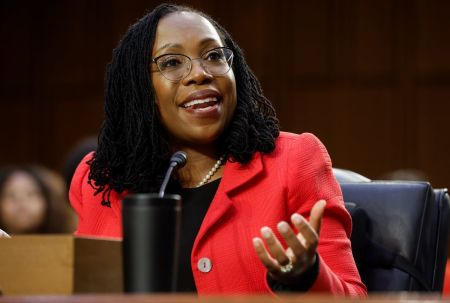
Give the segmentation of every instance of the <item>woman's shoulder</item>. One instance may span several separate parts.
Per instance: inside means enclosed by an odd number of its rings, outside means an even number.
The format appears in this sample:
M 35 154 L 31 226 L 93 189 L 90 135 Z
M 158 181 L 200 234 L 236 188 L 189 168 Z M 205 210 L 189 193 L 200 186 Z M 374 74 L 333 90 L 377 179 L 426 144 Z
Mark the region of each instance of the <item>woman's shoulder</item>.
M 305 132 L 305 133 L 298 134 L 287 132 L 280 132 L 280 134 L 276 141 L 276 146 L 275 153 L 289 153 L 296 154 L 304 156 L 315 154 L 317 153 L 326 155 L 328 154 L 326 149 L 322 142 L 314 134 Z
M 72 205 L 78 213 L 83 202 L 83 197 L 87 195 L 83 194 L 87 191 L 91 191 L 93 196 L 94 189 L 90 186 L 89 181 L 89 174 L 90 168 L 89 161 L 94 157 L 94 152 L 90 152 L 81 160 L 75 171 L 70 185 L 69 194 L 69 199 Z
M 93 151 L 85 155 L 78 165 L 76 169 L 72 178 L 71 187 L 75 185 L 79 185 L 78 186 L 82 185 L 84 179 L 85 180 L 87 181 L 87 178 L 89 174 L 90 169 L 90 165 L 89 163 L 93 158 L 95 152 Z
M 75 172 L 72 181 L 69 192 L 69 197 L 71 204 L 78 216 L 78 224 L 76 232 L 77 235 L 111 237 L 121 237 L 120 216 L 120 204 L 121 196 L 114 191 L 109 192 L 108 203 L 103 203 L 104 196 L 104 192 L 100 192 L 90 183 L 89 176 L 91 164 L 90 163 L 94 156 L 94 152 L 91 152 L 82 159 Z
M 288 132 L 280 132 L 280 134 L 278 138 L 277 139 L 277 144 L 300 144 L 313 145 L 322 144 L 318 137 L 311 133 L 306 132 L 304 133 L 299 134 Z
M 286 167 L 290 170 L 295 168 L 302 172 L 306 172 L 319 170 L 325 167 L 331 167 L 332 163 L 327 150 L 320 140 L 313 134 L 307 133 L 298 134 L 286 132 L 281 132 L 275 143 L 276 145 L 275 150 L 269 154 L 262 154 L 261 156 L 263 161 L 267 167 Z

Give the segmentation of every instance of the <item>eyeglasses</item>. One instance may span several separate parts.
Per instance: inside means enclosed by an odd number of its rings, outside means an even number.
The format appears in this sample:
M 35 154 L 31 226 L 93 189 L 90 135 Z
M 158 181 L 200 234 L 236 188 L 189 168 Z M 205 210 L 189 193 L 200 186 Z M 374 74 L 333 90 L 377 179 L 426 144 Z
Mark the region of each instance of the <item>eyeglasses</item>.
M 200 60 L 200 64 L 207 73 L 213 76 L 218 76 L 226 74 L 230 70 L 234 56 L 232 50 L 226 47 L 219 47 L 207 51 L 202 54 L 201 57 L 192 59 L 186 55 L 180 54 L 165 54 L 152 59 L 152 62 L 156 64 L 160 72 L 167 80 L 175 82 L 183 79 L 189 74 L 192 68 L 192 60 Z

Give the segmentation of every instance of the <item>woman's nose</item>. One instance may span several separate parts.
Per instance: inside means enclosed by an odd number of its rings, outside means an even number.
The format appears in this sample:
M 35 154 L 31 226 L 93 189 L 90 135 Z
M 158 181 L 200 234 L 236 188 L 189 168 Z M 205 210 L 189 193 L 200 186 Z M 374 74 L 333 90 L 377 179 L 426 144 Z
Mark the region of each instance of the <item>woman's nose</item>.
M 195 59 L 191 61 L 191 68 L 187 76 L 183 79 L 183 83 L 184 85 L 195 84 L 200 84 L 206 82 L 210 82 L 213 78 L 213 76 L 209 73 L 207 71 L 204 67 L 202 63 L 201 59 Z

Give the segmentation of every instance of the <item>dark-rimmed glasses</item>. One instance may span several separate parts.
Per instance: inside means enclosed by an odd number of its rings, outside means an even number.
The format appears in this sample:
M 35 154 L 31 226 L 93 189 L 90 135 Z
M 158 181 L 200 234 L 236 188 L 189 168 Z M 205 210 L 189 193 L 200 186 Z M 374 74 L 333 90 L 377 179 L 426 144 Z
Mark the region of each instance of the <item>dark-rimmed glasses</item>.
M 207 73 L 213 76 L 220 76 L 225 74 L 230 70 L 234 56 L 232 50 L 226 47 L 218 47 L 206 51 L 198 58 L 191 59 L 190 57 L 182 54 L 165 54 L 152 59 L 152 62 L 157 65 L 158 69 L 165 78 L 170 81 L 179 81 L 186 77 L 190 73 L 192 66 L 192 60 L 200 60 L 200 64 Z

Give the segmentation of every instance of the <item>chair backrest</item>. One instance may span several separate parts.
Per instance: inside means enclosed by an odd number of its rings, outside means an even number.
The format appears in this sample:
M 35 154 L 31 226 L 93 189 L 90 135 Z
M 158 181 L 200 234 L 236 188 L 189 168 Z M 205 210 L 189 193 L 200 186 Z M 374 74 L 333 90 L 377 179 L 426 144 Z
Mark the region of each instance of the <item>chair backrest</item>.
M 371 180 L 364 176 L 355 172 L 348 170 L 337 168 L 333 168 L 334 177 L 335 176 L 339 183 L 345 183 L 366 182 L 370 182 Z
M 363 281 L 370 292 L 403 291 L 442 291 L 447 255 L 450 213 L 450 201 L 447 189 L 433 190 L 430 184 L 425 182 L 391 181 L 369 181 L 361 179 L 362 182 L 347 182 L 340 180 L 346 206 L 352 216 L 353 221 L 352 246 L 354 256 Z

